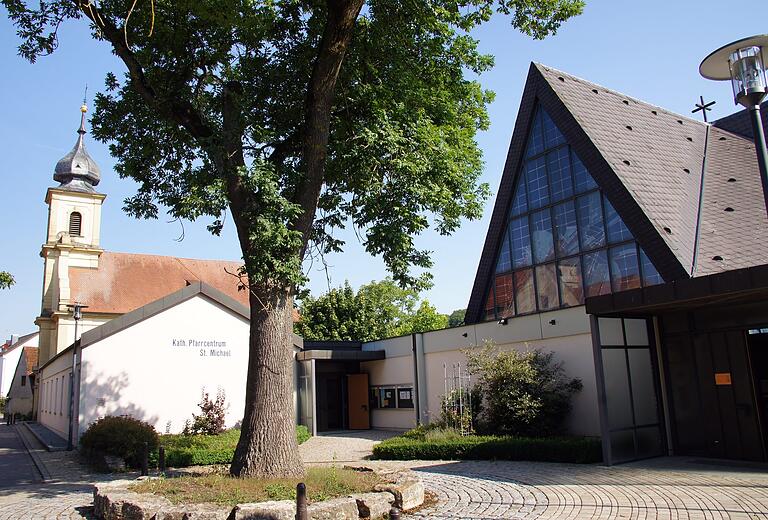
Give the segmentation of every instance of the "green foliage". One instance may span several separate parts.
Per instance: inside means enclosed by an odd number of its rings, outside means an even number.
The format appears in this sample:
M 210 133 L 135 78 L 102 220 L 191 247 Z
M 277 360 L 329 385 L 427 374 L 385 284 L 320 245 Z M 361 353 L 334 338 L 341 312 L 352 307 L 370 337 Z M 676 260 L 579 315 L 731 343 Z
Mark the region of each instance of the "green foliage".
M 93 458 L 103 455 L 112 455 L 124 459 L 127 465 L 134 468 L 139 467 L 144 443 L 146 442 L 150 452 L 155 450 L 158 445 L 158 435 L 151 424 L 128 416 L 108 416 L 98 420 L 91 424 L 82 436 L 80 440 L 81 449 L 86 457 Z
M 9 273 L 4 271 L 0 271 L 0 289 L 7 289 L 14 285 L 15 281 L 14 277 Z
M 465 316 L 466 312 L 466 309 L 460 309 L 452 312 L 448 317 L 448 327 L 456 327 L 464 325 Z
M 216 435 L 182 435 L 168 434 L 160 436 L 160 444 L 164 446 L 166 455 L 166 466 L 171 467 L 184 467 L 202 465 L 229 464 L 233 457 L 240 435 L 240 429 L 231 429 Z M 297 440 L 300 445 L 312 436 L 306 427 L 299 424 L 296 429 Z
M 298 444 L 302 444 L 311 438 L 311 434 L 306 426 L 302 425 L 297 425 L 296 432 L 297 430 L 297 440 Z
M 183 435 L 217 435 L 225 431 L 225 418 L 227 406 L 225 402 L 225 394 L 224 390 L 220 388 L 217 392 L 216 398 L 211 400 L 208 392 L 203 389 L 201 400 L 198 405 L 201 411 L 201 415 L 193 414 L 191 421 L 187 421 L 182 432 Z
M 487 430 L 506 434 L 528 436 L 550 436 L 562 433 L 565 419 L 571 410 L 571 397 L 583 387 L 580 379 L 567 379 L 562 364 L 553 362 L 553 353 L 544 353 L 538 350 L 520 352 L 516 350 L 500 351 L 491 342 L 481 348 L 467 351 L 468 368 L 478 381 L 477 385 L 483 398 L 483 409 L 481 418 Z
M 7 403 L 7 397 L 3 396 L 0 396 L 0 414 L 5 414 Z
M 125 201 L 125 209 L 134 216 L 156 218 L 161 204 L 175 217 L 188 219 L 209 216 L 213 233 L 221 231 L 227 206 L 231 209 L 251 283 L 293 284 L 302 282 L 301 263 L 305 251 L 338 251 L 344 244 L 333 237 L 333 229 L 352 224 L 361 231 L 366 251 L 381 256 L 399 283 L 419 285 L 427 280 L 410 271 L 431 266 L 430 253 L 417 248 L 412 238 L 430 227 L 445 235 L 456 229 L 462 218 L 479 218 L 490 190 L 478 181 L 483 166 L 474 135 L 488 126 L 487 105 L 494 97 L 474 80 L 465 79 L 465 70 L 479 75 L 493 65 L 492 57 L 482 54 L 470 32 L 497 12 L 508 17 L 513 27 L 537 40 L 555 32 L 565 20 L 582 12 L 582 0 L 421 0 L 407 3 L 384 0 L 367 0 L 361 8 L 348 1 L 331 3 L 158 0 L 129 6 L 113 0 L 94 2 L 2 0 L 20 38 L 19 54 L 31 62 L 56 50 L 58 27 L 73 19 L 89 22 L 94 40 L 110 45 L 129 70 L 122 79 L 111 73 L 106 78 L 106 92 L 98 94 L 92 123 L 95 136 L 110 144 L 119 175 L 137 181 L 138 193 Z M 356 18 L 348 48 L 330 50 L 319 43 L 330 21 L 341 17 L 345 8 Z M 339 67 L 318 80 L 332 89 L 329 103 L 313 89 L 312 75 L 317 63 L 340 51 Z M 316 110 L 328 115 L 327 144 L 308 140 L 307 117 Z M 321 177 L 308 179 L 309 163 L 321 163 Z
M 387 460 L 515 460 L 580 463 L 594 463 L 603 460 L 600 439 L 576 437 L 555 437 L 533 438 L 506 436 L 481 436 L 477 435 L 463 436 L 455 430 L 437 429 L 424 429 L 405 433 L 401 436 L 388 439 L 373 447 L 373 458 Z
M 447 317 L 438 313 L 425 299 L 414 312 L 418 297 L 416 290 L 400 288 L 391 278 L 361 286 L 356 294 L 348 282 L 318 297 L 307 296 L 301 301 L 300 310 L 301 321 L 295 325 L 294 329 L 297 334 L 308 340 L 345 340 L 368 341 L 442 328 L 447 325 Z

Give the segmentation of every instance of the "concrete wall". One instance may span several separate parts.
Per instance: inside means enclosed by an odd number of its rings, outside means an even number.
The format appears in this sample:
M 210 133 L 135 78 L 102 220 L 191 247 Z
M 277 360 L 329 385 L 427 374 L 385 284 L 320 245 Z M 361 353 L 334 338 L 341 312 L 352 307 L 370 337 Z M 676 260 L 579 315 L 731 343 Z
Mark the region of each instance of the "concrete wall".
M 412 356 L 410 350 L 406 356 L 401 355 L 378 361 L 361 362 L 361 371 L 369 374 L 369 383 L 370 387 L 379 386 L 401 386 L 414 387 L 414 376 Z M 416 414 L 414 408 L 394 408 L 392 409 L 372 409 L 371 414 L 371 427 L 379 429 L 400 429 L 407 430 L 416 426 Z M 407 337 L 410 343 L 411 338 Z
M 440 411 L 440 400 L 444 392 L 445 370 L 451 371 L 454 364 L 461 363 L 462 370 L 466 370 L 466 357 L 463 350 L 481 346 L 487 341 L 491 341 L 501 348 L 522 350 L 535 349 L 555 352 L 555 359 L 562 362 L 567 375 L 582 379 L 583 390 L 573 398 L 573 409 L 567 425 L 571 434 L 579 435 L 600 436 L 600 428 L 596 384 L 589 319 L 584 306 L 509 319 L 507 326 L 491 322 L 424 333 L 422 337 L 424 382 L 420 390 L 425 396 L 421 418 L 427 422 L 438 418 Z M 386 350 L 387 360 L 362 364 L 371 375 L 371 385 L 399 384 L 401 379 L 412 382 L 414 375 L 411 336 L 363 344 L 363 350 Z M 405 423 L 390 410 L 383 410 L 388 414 L 374 413 L 374 427 L 385 428 L 401 428 Z
M 248 324 L 245 319 L 200 294 L 186 301 L 103 339 L 84 348 L 80 396 L 79 429 L 81 433 L 95 420 L 106 415 L 130 415 L 149 422 L 160 432 L 178 433 L 186 420 L 199 411 L 198 405 L 203 388 L 214 398 L 219 387 L 225 391 L 227 404 L 226 425 L 231 427 L 242 418 L 248 360 Z M 218 347 L 198 345 L 192 341 L 212 341 L 226 344 Z

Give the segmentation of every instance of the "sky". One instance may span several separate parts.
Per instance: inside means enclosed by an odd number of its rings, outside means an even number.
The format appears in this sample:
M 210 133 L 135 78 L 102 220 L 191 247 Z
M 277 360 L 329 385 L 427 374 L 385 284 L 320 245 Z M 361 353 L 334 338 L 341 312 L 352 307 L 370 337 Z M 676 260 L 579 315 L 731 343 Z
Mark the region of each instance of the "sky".
M 734 40 L 766 32 L 768 2 L 751 2 L 748 16 L 726 1 L 682 0 L 664 1 L 588 0 L 583 14 L 565 23 L 555 36 L 537 42 L 516 32 L 505 17 L 497 17 L 474 32 L 482 51 L 495 56 L 495 68 L 478 78 L 484 87 L 497 93 L 489 109 L 490 129 L 477 135 L 477 142 L 484 154 L 485 168 L 482 181 L 490 184 L 494 196 L 487 201 L 483 219 L 466 223 L 449 238 L 430 233 L 417 238 L 418 246 L 432 251 L 434 287 L 422 295 L 445 314 L 467 306 L 530 62 L 542 63 L 687 116 L 701 95 L 716 102 L 709 120 L 736 112 L 729 83 L 707 81 L 698 74 L 698 64 L 711 51 Z M 60 27 L 58 51 L 32 65 L 17 55 L 18 39 L 4 9 L 0 7 L 0 180 L 0 220 L 6 228 L 0 269 L 13 273 L 17 283 L 9 290 L 0 291 L 0 340 L 35 330 L 34 320 L 40 310 L 43 264 L 39 254 L 46 232 L 47 208 L 44 200 L 47 187 L 56 185 L 51 178 L 55 164 L 75 143 L 84 88 L 88 85 L 88 97 L 103 87 L 106 72 L 123 73 L 124 67 L 103 42 L 92 41 L 83 22 L 70 22 Z M 220 238 L 208 234 L 205 220 L 180 224 L 169 219 L 137 220 L 122 212 L 122 201 L 136 190 L 133 181 L 116 177 L 108 145 L 87 137 L 87 148 L 102 170 L 102 180 L 97 189 L 107 195 L 102 212 L 101 245 L 106 250 L 197 258 L 240 259 L 232 225 L 226 225 Z M 308 265 L 312 294 L 319 294 L 348 280 L 353 287 L 388 276 L 382 261 L 367 255 L 353 233 L 345 233 L 346 252 L 327 257 L 327 269 Z

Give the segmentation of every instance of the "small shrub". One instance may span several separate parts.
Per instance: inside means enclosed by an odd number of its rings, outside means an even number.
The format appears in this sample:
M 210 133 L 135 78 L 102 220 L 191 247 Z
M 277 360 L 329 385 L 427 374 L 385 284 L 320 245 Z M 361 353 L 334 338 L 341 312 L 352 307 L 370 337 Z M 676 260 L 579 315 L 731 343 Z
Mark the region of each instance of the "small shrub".
M 225 402 L 225 393 L 223 389 L 219 388 L 215 399 L 211 400 L 208 392 L 203 389 L 201 400 L 198 406 L 201 411 L 200 415 L 192 414 L 192 421 L 187 421 L 182 432 L 183 435 L 217 435 L 225 431 L 225 418 L 227 406 Z
M 7 398 L 4 396 L 0 396 L 0 414 L 5 414 L 6 407 L 7 403 Z
M 297 440 L 298 444 L 302 444 L 308 440 L 311 436 L 311 434 L 306 426 L 302 425 L 297 425 L 296 431 L 297 433 Z
M 466 351 L 470 372 L 478 378 L 477 388 L 481 391 L 483 403 L 481 415 L 482 431 L 529 437 L 546 437 L 563 434 L 565 420 L 571 409 L 571 397 L 583 387 L 580 380 L 566 377 L 562 364 L 554 362 L 553 353 L 544 353 L 538 350 L 520 352 L 515 350 L 501 351 L 489 342 L 484 348 Z
M 102 455 L 110 455 L 122 458 L 129 467 L 139 467 L 141 460 L 141 454 L 145 441 L 150 451 L 154 451 L 158 445 L 158 435 L 151 424 L 128 416 L 107 416 L 91 424 L 80 439 L 81 451 L 88 457 L 94 459 Z

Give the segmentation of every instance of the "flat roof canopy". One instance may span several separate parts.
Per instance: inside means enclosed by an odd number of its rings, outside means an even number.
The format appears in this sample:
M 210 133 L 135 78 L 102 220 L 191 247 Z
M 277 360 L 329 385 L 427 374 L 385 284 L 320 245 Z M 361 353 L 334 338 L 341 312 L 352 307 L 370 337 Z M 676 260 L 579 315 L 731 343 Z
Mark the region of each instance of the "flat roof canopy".
M 711 275 L 675 281 L 659 285 L 625 291 L 587 298 L 585 302 L 587 313 L 602 316 L 634 314 L 652 314 L 666 310 L 683 310 L 732 303 L 745 303 L 763 300 L 768 300 L 768 264 L 724 272 Z
M 381 360 L 385 359 L 385 351 L 381 350 L 373 351 L 351 350 L 335 350 L 319 349 L 317 350 L 304 350 L 298 353 L 296 359 L 300 361 L 313 360 L 355 361 L 368 361 Z

